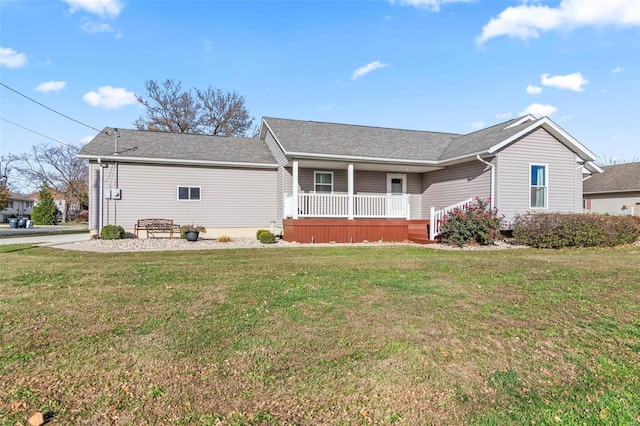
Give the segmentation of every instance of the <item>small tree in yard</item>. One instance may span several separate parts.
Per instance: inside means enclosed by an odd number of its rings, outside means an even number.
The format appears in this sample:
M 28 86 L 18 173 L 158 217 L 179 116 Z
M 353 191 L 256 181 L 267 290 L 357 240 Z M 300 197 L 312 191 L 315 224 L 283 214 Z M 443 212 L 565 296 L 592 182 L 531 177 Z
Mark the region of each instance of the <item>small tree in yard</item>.
M 9 204 L 9 193 L 8 188 L 3 184 L 1 185 L 0 186 L 0 211 L 1 211 L 7 208 Z
M 57 224 L 57 209 L 49 188 L 44 186 L 39 192 L 39 202 L 32 208 L 31 217 L 34 223 L 38 225 L 53 225 Z
M 474 243 L 482 245 L 488 245 L 493 243 L 498 236 L 502 220 L 502 217 L 497 215 L 497 209 L 490 209 L 488 200 L 477 198 L 469 204 L 466 209 L 456 208 L 449 214 L 444 217 L 442 224 L 442 241 L 455 246 L 462 247 L 470 243 Z

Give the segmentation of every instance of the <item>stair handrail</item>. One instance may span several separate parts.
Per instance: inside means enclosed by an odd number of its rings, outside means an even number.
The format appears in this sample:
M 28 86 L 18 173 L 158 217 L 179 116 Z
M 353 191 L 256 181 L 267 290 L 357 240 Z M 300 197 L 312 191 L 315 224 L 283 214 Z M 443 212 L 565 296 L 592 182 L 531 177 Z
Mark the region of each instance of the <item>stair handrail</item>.
M 449 206 L 438 209 L 431 207 L 430 212 L 430 231 L 429 238 L 433 240 L 439 235 L 441 234 L 442 224 L 444 217 L 457 208 L 457 209 L 466 210 L 469 204 L 473 201 L 473 197 Z

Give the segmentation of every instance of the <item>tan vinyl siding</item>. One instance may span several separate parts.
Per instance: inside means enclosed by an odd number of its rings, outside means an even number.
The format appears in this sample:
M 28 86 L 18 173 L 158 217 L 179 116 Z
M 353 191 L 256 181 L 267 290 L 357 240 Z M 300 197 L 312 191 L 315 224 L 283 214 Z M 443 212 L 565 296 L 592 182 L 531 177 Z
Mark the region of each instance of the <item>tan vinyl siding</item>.
M 270 221 L 277 219 L 277 172 L 272 170 L 197 167 L 164 165 L 120 164 L 118 173 L 119 187 L 122 191 L 122 201 L 105 200 L 104 224 L 117 224 L 130 229 L 139 218 L 172 218 L 176 224 L 196 223 L 208 227 L 231 228 L 269 227 Z M 188 201 L 177 199 L 177 186 L 201 187 L 201 199 Z M 105 191 L 114 186 L 115 169 L 112 164 L 105 171 Z
M 590 200 L 591 209 L 585 209 L 586 212 L 593 213 L 604 213 L 620 215 L 633 215 L 640 216 L 640 191 L 636 192 L 617 193 L 597 194 L 587 194 L 583 197 Z
M 265 142 L 275 159 L 278 165 L 282 166 L 287 164 L 289 161 L 271 133 L 272 132 L 266 131 Z
M 422 211 L 427 213 L 431 207 L 440 208 L 455 204 L 471 197 L 476 197 L 487 198 L 490 196 L 490 167 L 477 160 L 466 163 L 450 166 L 442 170 L 425 173 L 423 176 L 423 182 Z
M 88 210 L 89 210 L 89 229 L 93 229 L 97 230 L 99 227 L 99 188 L 100 184 L 99 173 L 100 166 L 96 162 L 91 162 L 89 170 L 89 194 L 90 194 Z
M 509 146 L 499 153 L 499 166 L 497 174 L 499 193 L 497 198 L 499 213 L 504 214 L 506 220 L 511 221 L 515 215 L 525 213 L 529 211 L 566 212 L 582 211 L 581 204 L 581 199 L 578 195 L 576 172 L 577 164 L 575 154 L 543 129 L 539 129 Z M 548 196 L 546 209 L 530 209 L 530 168 L 532 164 L 547 166 L 547 186 Z
M 583 168 L 577 164 L 580 159 L 576 156 L 575 160 L 576 162 L 576 167 L 574 167 L 575 173 L 575 203 L 574 212 L 583 212 Z

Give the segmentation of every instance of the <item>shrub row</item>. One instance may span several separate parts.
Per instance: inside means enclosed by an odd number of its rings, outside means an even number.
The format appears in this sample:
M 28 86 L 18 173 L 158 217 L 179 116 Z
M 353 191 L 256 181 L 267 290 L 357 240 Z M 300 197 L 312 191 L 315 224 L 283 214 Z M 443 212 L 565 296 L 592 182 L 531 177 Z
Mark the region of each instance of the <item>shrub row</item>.
M 513 229 L 513 236 L 517 243 L 539 248 L 590 247 L 608 247 L 635 242 L 640 236 L 640 226 L 637 219 L 632 216 L 618 216 L 599 214 L 573 214 L 551 213 L 536 213 L 523 215 L 516 218 Z

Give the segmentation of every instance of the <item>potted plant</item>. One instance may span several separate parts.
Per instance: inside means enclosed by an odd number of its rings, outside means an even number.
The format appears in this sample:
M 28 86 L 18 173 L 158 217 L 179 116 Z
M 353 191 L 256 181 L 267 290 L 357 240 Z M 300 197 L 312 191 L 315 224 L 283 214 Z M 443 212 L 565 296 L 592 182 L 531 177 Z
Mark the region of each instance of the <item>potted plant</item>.
M 206 233 L 206 227 L 199 225 L 192 224 L 190 225 L 180 226 L 180 232 L 181 238 L 187 239 L 187 241 L 197 241 L 200 233 Z

